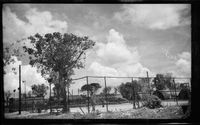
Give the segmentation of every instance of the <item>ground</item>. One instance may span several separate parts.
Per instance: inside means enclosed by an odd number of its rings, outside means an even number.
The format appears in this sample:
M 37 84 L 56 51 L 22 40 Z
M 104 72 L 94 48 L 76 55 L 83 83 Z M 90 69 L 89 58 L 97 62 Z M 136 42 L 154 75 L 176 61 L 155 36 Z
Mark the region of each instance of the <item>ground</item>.
M 163 107 L 154 109 L 150 109 L 145 107 L 137 108 L 139 109 L 134 109 L 118 110 L 105 112 L 101 112 L 98 110 L 95 111 L 97 112 L 82 114 L 80 112 L 62 113 L 56 114 L 58 113 L 51 114 L 51 116 L 49 112 L 36 113 L 32 113 L 23 111 L 21 115 L 18 115 L 18 112 L 11 113 L 7 113 L 5 114 L 5 118 L 14 119 L 18 118 L 21 119 L 179 119 L 183 117 L 184 116 L 181 106 L 165 106 Z

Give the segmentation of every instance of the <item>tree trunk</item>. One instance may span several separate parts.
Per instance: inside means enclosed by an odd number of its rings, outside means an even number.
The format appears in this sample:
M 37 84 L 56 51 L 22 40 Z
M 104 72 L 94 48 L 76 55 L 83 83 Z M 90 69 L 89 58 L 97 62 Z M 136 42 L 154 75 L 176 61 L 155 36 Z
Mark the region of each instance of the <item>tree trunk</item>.
M 69 110 L 69 106 L 67 104 L 67 99 L 66 90 L 66 86 L 64 82 L 63 77 L 61 72 L 59 72 L 59 82 L 61 86 L 62 91 L 61 89 L 63 101 L 63 112 L 68 113 L 66 112 L 71 112 Z

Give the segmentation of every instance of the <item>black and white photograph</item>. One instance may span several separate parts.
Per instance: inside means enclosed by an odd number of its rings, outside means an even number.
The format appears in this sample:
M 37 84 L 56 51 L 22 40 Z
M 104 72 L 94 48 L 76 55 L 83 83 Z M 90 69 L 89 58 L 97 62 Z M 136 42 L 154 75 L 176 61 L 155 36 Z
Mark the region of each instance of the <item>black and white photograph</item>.
M 5 119 L 170 119 L 186 119 L 190 118 L 191 112 L 191 4 L 184 3 L 180 4 L 91 4 L 31 4 L 27 4 L 7 3 L 2 5 L 3 65 L 3 89 L 4 97 L 3 102 Z

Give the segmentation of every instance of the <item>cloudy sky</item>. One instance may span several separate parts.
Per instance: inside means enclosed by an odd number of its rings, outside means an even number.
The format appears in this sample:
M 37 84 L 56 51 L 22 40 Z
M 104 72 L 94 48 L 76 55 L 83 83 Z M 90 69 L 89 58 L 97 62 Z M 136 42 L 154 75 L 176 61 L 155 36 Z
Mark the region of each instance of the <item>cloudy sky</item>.
M 86 35 L 96 42 L 96 46 L 86 54 L 86 68 L 77 71 L 73 78 L 81 77 L 87 75 L 118 76 L 146 76 L 146 71 L 148 71 L 150 76 L 154 76 L 158 73 L 171 73 L 175 76 L 182 77 L 190 77 L 191 73 L 191 22 L 190 5 L 184 4 L 107 4 L 58 4 L 3 4 L 3 44 L 14 43 L 18 40 L 25 38 L 36 33 L 40 33 L 42 34 L 54 32 L 69 33 L 73 33 L 81 36 Z M 22 79 L 26 81 L 28 90 L 31 90 L 30 86 L 33 84 L 47 83 L 36 70 L 36 68 L 30 66 L 25 59 L 23 60 L 19 60 L 14 57 L 17 61 L 16 64 L 6 66 L 7 73 L 4 77 L 4 86 L 5 90 L 12 90 L 18 88 L 18 75 L 13 74 L 11 71 L 11 67 L 16 67 L 20 64 L 22 64 Z M 110 82 L 111 85 L 116 83 Z

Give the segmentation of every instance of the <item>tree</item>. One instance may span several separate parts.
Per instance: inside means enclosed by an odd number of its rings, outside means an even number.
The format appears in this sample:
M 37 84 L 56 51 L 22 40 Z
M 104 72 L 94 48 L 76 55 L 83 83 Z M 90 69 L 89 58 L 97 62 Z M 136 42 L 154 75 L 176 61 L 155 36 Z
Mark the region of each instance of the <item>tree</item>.
M 145 93 L 150 93 L 151 92 L 149 84 L 149 79 L 144 77 L 145 78 L 140 78 L 137 82 L 141 87 L 141 91 Z
M 91 103 L 93 112 L 94 111 L 95 111 L 96 98 L 95 95 L 99 88 L 101 88 L 100 84 L 98 83 L 93 83 L 89 84 L 88 85 L 86 84 L 81 87 L 81 90 L 82 92 L 87 91 L 89 92 L 89 96 Z
M 155 86 L 157 90 L 163 90 L 167 88 L 172 89 L 174 87 L 172 82 L 172 78 L 173 79 L 171 74 L 167 73 L 169 74 L 163 75 L 165 74 L 157 74 L 155 78 L 153 80 Z
M 123 98 L 125 98 L 129 100 L 132 100 L 133 102 L 134 109 L 136 107 L 135 105 L 137 100 L 138 103 L 139 98 L 139 94 L 137 93 L 141 90 L 141 86 L 136 82 L 138 81 L 135 80 L 131 82 L 126 82 L 125 84 L 123 83 L 119 86 L 119 90 Z
M 175 85 L 174 87 L 172 80 L 173 80 L 172 74 L 170 73 L 168 73 L 164 75 L 164 79 L 166 87 L 170 89 L 174 89 Z
M 27 97 L 31 97 L 32 93 L 30 90 L 27 95 L 29 96 Z
M 44 97 L 47 93 L 48 86 L 47 86 L 43 84 L 40 85 L 40 84 L 37 85 L 35 84 L 31 86 L 32 90 L 32 93 L 38 97 Z
M 6 101 L 6 105 L 8 106 L 10 96 L 12 95 L 10 91 L 7 91 L 4 93 Z
M 114 94 L 116 95 L 119 90 L 118 86 L 117 88 L 116 86 L 114 89 Z
M 18 57 L 16 58 L 20 60 L 23 57 L 27 55 L 25 54 L 24 54 L 22 46 L 25 45 L 26 39 L 22 38 L 21 40 L 18 40 L 14 43 L 3 43 L 3 63 L 4 69 L 3 73 L 6 74 L 6 70 L 5 66 L 12 64 L 14 64 L 16 61 L 17 60 L 13 57 Z M 15 69 L 17 68 L 15 67 L 13 67 L 12 69 L 12 73 L 13 71 L 16 75 Z
M 32 66 L 36 66 L 41 72 L 42 76 L 46 76 L 52 72 L 52 71 L 58 73 L 58 82 L 56 86 L 56 89 L 63 99 L 63 106 L 64 104 L 63 112 L 67 112 L 69 111 L 69 107 L 67 106 L 66 91 L 66 86 L 71 83 L 71 77 L 74 73 L 74 69 L 77 68 L 82 68 L 84 67 L 83 60 L 85 59 L 83 55 L 85 55 L 86 50 L 90 49 L 91 48 L 96 44 L 86 36 L 82 37 L 79 37 L 73 34 L 70 34 L 66 33 L 62 35 L 61 33 L 57 32 L 53 33 L 49 33 L 43 36 L 39 34 L 33 35 L 35 36 L 30 36 L 29 39 L 34 47 L 29 47 L 23 46 L 25 52 L 27 52 L 30 56 L 30 63 Z
M 111 87 L 109 86 L 103 89 L 103 93 L 105 96 L 106 92 L 109 96 L 111 89 Z
M 100 84 L 98 83 L 92 83 L 90 84 L 86 85 L 88 84 L 86 84 L 81 87 L 81 91 L 83 92 L 86 91 L 90 92 L 89 93 L 90 98 L 92 96 L 96 93 L 99 88 L 101 88 Z

